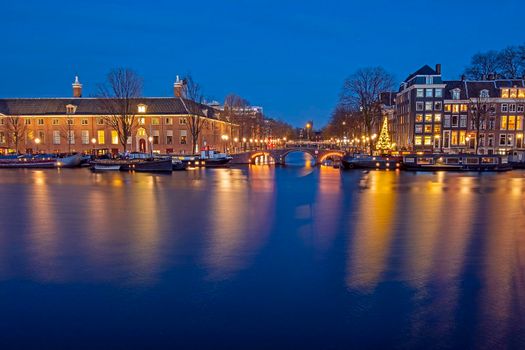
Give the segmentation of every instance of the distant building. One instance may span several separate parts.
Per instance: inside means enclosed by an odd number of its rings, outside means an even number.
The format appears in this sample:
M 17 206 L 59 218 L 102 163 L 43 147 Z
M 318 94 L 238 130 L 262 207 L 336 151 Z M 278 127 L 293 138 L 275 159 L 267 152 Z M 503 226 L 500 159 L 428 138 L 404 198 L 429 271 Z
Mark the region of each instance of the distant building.
M 91 152 L 95 150 L 100 153 L 115 153 L 122 151 L 117 132 L 104 121 L 109 112 L 104 110 L 101 98 L 90 98 L 82 97 L 82 86 L 77 77 L 73 85 L 73 96 L 69 98 L 16 98 L 0 99 L 0 147 L 4 153 L 14 150 L 13 136 L 9 125 L 14 119 L 24 124 L 23 133 L 19 139 L 19 150 L 31 153 L 37 150 L 48 152 L 65 152 L 69 150 L 77 152 Z M 136 117 L 137 125 L 128 141 L 128 150 L 146 152 L 153 151 L 161 153 L 191 153 L 191 134 L 188 126 L 191 116 L 190 111 L 197 112 L 204 122 L 198 142 L 199 150 L 205 146 L 220 149 L 224 148 L 222 134 L 238 134 L 238 126 L 217 119 L 218 111 L 212 107 L 183 98 L 182 82 L 178 78 L 174 85 L 174 97 L 144 97 L 133 99 L 131 108 Z

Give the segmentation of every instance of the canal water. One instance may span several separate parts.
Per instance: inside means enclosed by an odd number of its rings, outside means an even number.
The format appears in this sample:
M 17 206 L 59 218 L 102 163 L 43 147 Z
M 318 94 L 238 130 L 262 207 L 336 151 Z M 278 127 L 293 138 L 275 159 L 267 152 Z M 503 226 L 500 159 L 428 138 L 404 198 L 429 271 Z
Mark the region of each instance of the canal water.
M 134 349 L 177 348 L 279 349 L 408 348 L 444 349 L 449 348 L 525 348 L 525 171 L 496 174 L 341 171 L 328 167 L 313 167 L 301 160 L 284 167 L 262 166 L 180 172 L 169 175 L 115 173 L 94 174 L 85 169 L 41 170 L 1 170 L 0 180 L 0 348 Z

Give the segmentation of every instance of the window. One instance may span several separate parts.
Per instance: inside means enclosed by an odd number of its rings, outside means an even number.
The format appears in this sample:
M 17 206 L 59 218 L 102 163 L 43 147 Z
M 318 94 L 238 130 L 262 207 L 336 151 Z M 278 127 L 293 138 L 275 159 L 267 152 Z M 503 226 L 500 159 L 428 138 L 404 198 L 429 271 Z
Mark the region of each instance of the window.
M 423 115 L 421 114 L 416 114 L 415 122 L 418 123 L 422 123 L 423 121 Z
M 485 136 L 484 134 L 480 134 L 479 137 L 479 145 L 480 147 L 484 147 L 485 145 Z
M 31 119 L 27 118 L 25 120 L 25 125 L 31 125 Z
M 523 148 L 523 134 L 518 134 L 516 138 L 516 147 L 519 148 Z
M 465 115 L 461 115 L 460 118 L 460 127 L 465 128 L 467 127 L 467 116 Z
M 111 133 L 111 142 L 114 146 L 115 145 L 119 144 L 119 140 L 118 133 L 116 130 L 112 130 Z
M 516 126 L 516 117 L 512 115 L 510 116 L 508 116 L 508 120 L 507 127 L 508 130 L 515 130 Z
M 452 112 L 455 113 L 459 113 L 460 104 L 459 106 L 459 104 L 456 104 L 452 105 Z
M 516 119 L 516 130 L 523 130 L 523 116 L 517 116 Z
M 424 97 L 424 89 L 420 88 L 419 87 L 416 91 L 416 97 Z
M 180 118 L 179 119 L 179 125 L 186 125 L 187 123 L 187 119 L 182 117 Z M 417 102 L 420 103 L 422 102 Z M 417 106 L 416 109 L 417 111 Z
M 141 117 L 142 118 L 138 118 L 138 124 L 141 125 L 145 125 L 145 118 Z
M 489 130 L 494 130 L 495 128 L 495 118 L 490 118 L 489 121 Z
M 452 90 L 452 99 L 457 100 L 461 99 L 460 98 L 460 94 L 461 90 L 458 88 Z
M 509 89 L 509 97 L 512 98 L 517 98 L 517 89 Z
M 432 133 L 432 125 L 425 125 L 424 130 L 425 133 Z
M 466 104 L 461 104 L 460 107 L 460 111 L 463 112 L 467 112 L 468 110 L 468 105 Z
M 152 139 L 153 144 L 159 144 L 160 139 L 159 135 L 159 130 L 154 130 L 152 131 L 152 135 L 153 141 Z
M 501 111 L 504 112 L 508 112 L 508 105 L 506 104 L 502 104 L 501 107 Z
M 437 111 L 441 111 L 442 107 L 442 103 L 440 101 L 436 101 L 434 104 L 434 109 Z
M 425 89 L 425 97 L 431 98 L 432 96 L 433 98 L 433 89 L 429 88 L 431 89 Z
M 494 147 L 494 136 L 493 134 L 489 134 L 488 137 L 488 141 L 487 146 L 490 147 Z
M 66 108 L 66 114 L 74 114 L 76 111 L 76 106 L 72 105 L 67 105 Z
M 501 146 L 505 146 L 506 144 L 506 134 L 500 134 L 499 145 Z
M 507 128 L 507 116 L 501 116 L 500 123 L 500 130 L 506 130 Z
M 449 104 L 445 104 L 444 111 L 447 112 L 451 112 L 452 108 L 451 110 L 451 105 Z
M 524 105 L 522 104 L 518 104 L 517 107 L 517 112 L 524 112 Z
M 424 139 L 424 144 L 425 146 L 429 146 L 432 145 L 432 137 L 430 136 L 425 136 Z
M 146 113 L 146 105 L 142 104 L 139 104 L 138 107 L 138 113 Z
M 511 134 L 507 134 L 507 146 L 513 146 L 513 135 Z
M 414 143 L 417 147 L 418 146 L 422 145 L 422 137 L 420 136 L 415 136 L 415 140 Z
M 67 133 L 67 138 L 68 144 L 71 144 L 69 145 L 75 144 L 75 137 L 74 130 L 69 130 Z
M 465 145 L 466 141 L 466 131 L 462 130 L 459 133 L 459 141 L 460 145 Z
M 501 97 L 504 98 L 509 98 L 509 89 L 501 89 Z
M 439 124 L 435 124 L 434 127 L 434 133 L 439 134 L 441 133 L 441 125 Z
M 81 121 L 81 125 L 88 125 L 88 119 L 82 119 Z
M 525 98 L 525 89 L 521 88 L 519 89 L 518 90 L 518 98 Z
M 152 118 L 151 121 L 152 125 L 159 125 L 160 123 L 160 122 L 159 118 Z
M 444 136 L 443 145 L 445 148 L 449 148 L 450 146 L 450 131 L 444 131 Z
M 425 109 L 426 111 L 430 111 L 433 110 L 433 102 L 429 101 L 431 102 L 425 102 Z
M 419 125 L 415 125 L 415 133 L 422 133 L 423 127 L 420 123 Z
M 168 145 L 172 145 L 173 143 L 173 132 L 172 130 L 168 130 L 166 136 L 166 144 Z
M 81 133 L 82 144 L 85 145 L 89 144 L 90 140 L 89 139 L 89 131 L 87 130 L 82 130 Z
M 74 119 L 72 118 L 68 118 L 67 121 L 67 125 L 74 125 Z
M 451 136 L 451 144 L 453 145 L 457 145 L 458 143 L 458 132 L 456 131 L 452 131 Z
M 60 120 L 56 118 L 54 119 L 52 119 L 52 125 L 58 125 L 60 124 Z
M 187 130 L 180 130 L 180 144 L 186 144 L 187 142 Z
M 458 127 L 459 123 L 458 124 L 459 118 L 459 116 L 457 115 L 453 115 L 452 118 L 452 127 Z
M 437 98 L 441 98 L 442 96 L 442 89 L 438 88 L 436 89 L 435 90 L 435 97 Z
M 509 112 L 516 112 L 516 104 L 509 104 Z
M 173 123 L 173 119 L 171 118 L 165 118 L 165 124 L 168 125 L 172 125 Z
M 60 131 L 56 130 L 54 130 L 53 133 L 53 144 L 55 145 L 59 145 L 60 143 L 61 138 L 60 135 Z
M 431 123 L 433 119 L 433 118 L 432 114 L 425 114 L 425 123 Z
M 44 119 L 40 118 L 41 119 L 37 119 L 37 125 L 44 125 Z
M 98 144 L 102 145 L 105 144 L 105 131 L 103 130 L 98 130 L 97 132 Z
M 5 123 L 4 118 L 0 118 L 0 125 L 4 125 Z
M 434 122 L 436 123 L 440 123 L 441 121 L 441 114 L 437 113 L 434 116 Z
M 427 86 L 429 84 L 433 84 L 433 77 L 431 76 L 426 76 L 426 82 Z
M 451 116 L 447 115 L 444 118 L 444 127 L 450 128 L 449 127 L 451 126 L 450 117 Z
M 489 91 L 485 89 L 484 89 L 482 90 L 481 90 L 480 94 L 480 98 L 489 98 Z

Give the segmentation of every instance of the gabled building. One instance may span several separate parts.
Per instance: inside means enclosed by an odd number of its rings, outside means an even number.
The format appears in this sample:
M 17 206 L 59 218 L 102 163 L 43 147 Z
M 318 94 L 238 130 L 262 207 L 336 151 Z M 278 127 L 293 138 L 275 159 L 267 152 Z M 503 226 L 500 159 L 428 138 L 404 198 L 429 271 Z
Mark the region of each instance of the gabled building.
M 431 151 L 435 148 L 439 148 L 441 144 L 441 122 L 443 110 L 443 93 L 445 86 L 442 80 L 441 73 L 441 65 L 437 64 L 434 69 L 426 65 L 408 76 L 401 84 L 395 100 L 396 102 L 394 125 L 393 141 L 397 144 L 398 149 L 416 151 Z

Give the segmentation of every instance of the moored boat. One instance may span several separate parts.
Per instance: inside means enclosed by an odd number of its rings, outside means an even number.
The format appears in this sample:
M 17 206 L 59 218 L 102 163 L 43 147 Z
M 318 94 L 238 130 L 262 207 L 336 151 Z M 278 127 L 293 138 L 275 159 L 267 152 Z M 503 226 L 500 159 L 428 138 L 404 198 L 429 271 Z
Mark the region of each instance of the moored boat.
M 405 155 L 403 158 L 403 169 L 415 171 L 507 171 L 512 169 L 507 156 L 491 155 L 454 154 L 447 155 L 437 154 L 419 154 L 414 155 Z
M 135 159 L 128 162 L 121 167 L 121 170 L 127 171 L 146 172 L 170 172 L 173 170 L 172 161 L 171 159 L 151 159 L 147 160 L 143 159 Z
M 367 169 L 390 170 L 394 170 L 400 168 L 401 162 L 399 158 L 395 157 L 373 156 L 357 154 L 352 156 L 348 155 L 343 157 L 341 161 L 342 167 L 345 169 Z

